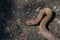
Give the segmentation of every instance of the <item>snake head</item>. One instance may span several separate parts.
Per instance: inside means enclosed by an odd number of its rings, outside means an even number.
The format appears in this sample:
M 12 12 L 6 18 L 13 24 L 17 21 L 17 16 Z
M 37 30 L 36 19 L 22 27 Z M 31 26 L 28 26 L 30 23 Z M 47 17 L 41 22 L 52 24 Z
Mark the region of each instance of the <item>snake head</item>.
M 25 22 L 27 23 L 25 24 L 30 25 L 35 25 L 36 24 L 36 20 L 35 19 L 31 19 Z

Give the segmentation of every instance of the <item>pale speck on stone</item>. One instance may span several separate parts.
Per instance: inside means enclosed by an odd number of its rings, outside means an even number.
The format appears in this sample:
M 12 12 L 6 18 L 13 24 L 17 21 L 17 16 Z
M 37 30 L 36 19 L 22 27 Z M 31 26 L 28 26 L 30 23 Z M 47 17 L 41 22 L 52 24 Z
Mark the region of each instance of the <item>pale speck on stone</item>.
M 55 9 L 58 7 L 54 6 L 54 10 Z
M 39 30 L 38 33 L 39 34 L 41 34 Z
M 28 5 L 31 6 L 31 4 Z
M 10 38 L 11 37 L 14 35 L 10 34 Z
M 41 7 L 39 7 L 34 11 L 39 11 Z
M 8 26 L 7 28 L 6 26 L 6 31 L 10 31 Z
M 54 21 L 58 21 L 58 19 L 54 19 Z
M 14 39 L 17 40 L 19 39 Z
M 25 12 L 28 14 L 30 12 Z
M 20 7 L 21 6 L 16 7 L 19 9 Z
M 33 17 L 35 18 L 37 16 L 37 12 L 36 15 L 35 13 Z
M 60 20 L 58 20 L 59 25 L 60 24 Z
M 12 13 L 15 13 L 15 11 L 12 11 Z
M 22 33 L 21 35 L 23 36 L 25 34 Z
M 60 11 L 60 9 L 56 9 L 56 11 Z

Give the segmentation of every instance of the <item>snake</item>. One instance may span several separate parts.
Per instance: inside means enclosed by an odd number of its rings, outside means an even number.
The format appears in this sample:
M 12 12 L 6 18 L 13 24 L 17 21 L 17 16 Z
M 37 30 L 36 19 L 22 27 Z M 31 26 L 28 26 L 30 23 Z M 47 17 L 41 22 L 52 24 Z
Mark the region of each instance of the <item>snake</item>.
M 51 19 L 53 13 L 52 13 L 52 10 L 50 8 L 44 8 L 40 10 L 38 16 L 35 19 L 30 19 L 26 21 L 26 23 L 27 25 L 35 25 L 39 23 L 39 27 L 38 27 L 39 31 L 43 37 L 44 36 L 47 40 L 60 40 L 60 39 L 57 38 L 55 35 L 47 30 L 46 25 L 48 21 Z M 45 17 L 43 18 L 43 16 Z M 44 15 L 45 15 L 45 16 Z M 43 19 L 42 18 L 43 18 Z M 39 23 L 40 22 L 40 23 Z

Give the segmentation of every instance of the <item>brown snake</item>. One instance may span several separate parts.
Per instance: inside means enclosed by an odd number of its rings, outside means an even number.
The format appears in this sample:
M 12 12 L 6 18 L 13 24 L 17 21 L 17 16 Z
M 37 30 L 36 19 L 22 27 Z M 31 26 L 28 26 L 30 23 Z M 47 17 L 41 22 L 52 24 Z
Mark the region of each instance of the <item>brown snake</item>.
M 60 40 L 60 39 L 59 39 L 54 35 L 46 29 L 46 25 L 48 21 L 48 19 L 49 21 L 52 15 L 52 10 L 48 8 L 43 8 L 39 13 L 39 14 L 36 19 L 31 19 L 27 21 L 26 22 L 27 25 L 34 25 L 41 21 L 40 25 L 39 26 L 39 30 L 42 35 L 49 40 Z M 46 13 L 46 15 L 42 20 L 42 18 Z

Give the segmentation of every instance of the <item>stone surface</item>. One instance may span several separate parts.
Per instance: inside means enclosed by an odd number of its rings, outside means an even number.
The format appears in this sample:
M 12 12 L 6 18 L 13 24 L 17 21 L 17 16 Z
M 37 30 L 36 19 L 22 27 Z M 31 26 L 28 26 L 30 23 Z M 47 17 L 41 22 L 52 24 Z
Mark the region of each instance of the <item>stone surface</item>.
M 39 10 L 45 7 L 48 7 L 52 9 L 55 13 L 56 14 L 55 17 L 53 15 L 54 18 L 50 23 L 48 26 L 50 32 L 51 32 L 56 36 L 59 38 L 60 38 L 60 5 L 59 7 L 60 3 L 60 0 L 52 0 L 54 1 L 50 0 L 17 0 L 19 1 L 15 0 L 16 1 L 12 0 L 1 0 L 0 3 L 1 7 L 0 5 L 0 40 L 48 40 L 44 38 L 40 33 L 38 29 L 38 27 L 39 25 L 34 26 L 30 26 L 26 25 L 25 21 L 29 20 L 30 19 L 36 18 L 39 13 Z M 39 2 L 39 3 L 38 4 L 38 2 Z M 31 5 L 30 6 L 30 4 L 31 4 Z M 40 7 L 41 7 L 41 8 L 40 9 Z M 29 10 L 28 11 L 28 9 L 29 9 Z M 23 36 L 22 37 L 22 35 L 23 35 Z

